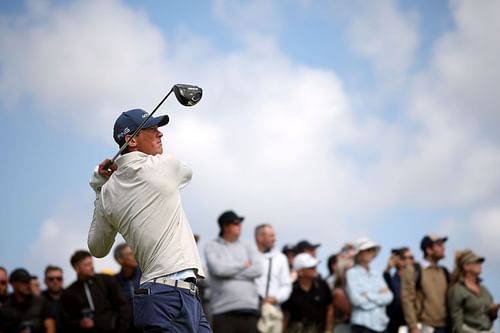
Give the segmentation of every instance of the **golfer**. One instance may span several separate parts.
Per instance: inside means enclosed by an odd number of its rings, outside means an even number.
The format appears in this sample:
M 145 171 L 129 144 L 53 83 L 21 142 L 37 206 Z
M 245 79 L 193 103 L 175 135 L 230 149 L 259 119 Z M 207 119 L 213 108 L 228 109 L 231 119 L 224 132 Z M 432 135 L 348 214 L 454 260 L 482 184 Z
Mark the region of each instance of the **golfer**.
M 136 136 L 131 136 L 148 115 L 144 110 L 134 109 L 122 113 L 115 122 L 113 137 L 120 147 L 132 137 L 128 146 L 108 172 L 107 167 L 109 160 L 104 160 L 93 173 L 90 184 L 96 193 L 94 213 L 88 236 L 88 245 L 91 253 L 96 257 L 105 257 L 112 247 L 116 234 L 120 233 L 132 249 L 142 271 L 141 287 L 134 292 L 134 315 L 135 325 L 147 332 L 212 332 L 204 314 L 198 295 L 197 279 L 204 277 L 201 261 L 192 231 L 181 203 L 180 190 L 190 181 L 192 174 L 190 169 L 171 156 L 163 154 L 162 135 L 158 128 L 165 125 L 169 122 L 169 116 L 151 117 Z

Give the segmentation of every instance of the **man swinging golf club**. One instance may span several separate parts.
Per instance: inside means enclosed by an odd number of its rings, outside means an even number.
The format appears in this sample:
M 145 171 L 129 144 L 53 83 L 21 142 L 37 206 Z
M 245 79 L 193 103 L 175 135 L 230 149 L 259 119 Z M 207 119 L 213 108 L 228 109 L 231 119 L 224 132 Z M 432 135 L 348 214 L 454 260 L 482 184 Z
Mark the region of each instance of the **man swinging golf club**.
M 127 146 L 113 164 L 110 160 L 105 160 L 95 169 L 90 183 L 96 194 L 94 213 L 88 236 L 88 245 L 92 254 L 97 257 L 103 257 L 108 254 L 113 244 L 117 232 L 121 234 L 132 249 L 142 271 L 141 288 L 136 290 L 134 296 L 134 324 L 146 332 L 212 332 L 204 314 L 198 295 L 196 280 L 204 277 L 201 261 L 191 228 L 181 204 L 180 194 L 179 190 L 189 182 L 192 174 L 190 169 L 171 156 L 163 154 L 162 135 L 158 128 L 170 122 L 168 116 L 152 117 L 152 115 L 171 92 L 175 90 L 177 99 L 184 105 L 193 106 L 201 97 L 201 89 L 193 86 L 176 85 L 150 115 L 139 108 L 122 113 L 114 123 L 114 138 L 120 147 Z

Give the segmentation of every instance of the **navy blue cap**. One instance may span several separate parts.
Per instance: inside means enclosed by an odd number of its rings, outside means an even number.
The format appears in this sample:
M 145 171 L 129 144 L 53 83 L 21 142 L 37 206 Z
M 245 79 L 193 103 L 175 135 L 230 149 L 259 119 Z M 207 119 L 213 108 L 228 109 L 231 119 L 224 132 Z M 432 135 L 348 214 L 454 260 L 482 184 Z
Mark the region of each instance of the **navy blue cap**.
M 244 218 L 244 217 L 239 216 L 233 211 L 226 211 L 220 215 L 218 219 L 218 224 L 221 226 L 225 224 L 238 224 L 243 222 Z
M 31 276 L 28 271 L 22 268 L 18 268 L 11 272 L 9 279 L 9 281 L 10 283 L 19 282 L 27 283 L 31 281 Z
M 115 122 L 113 135 L 115 142 L 122 146 L 125 142 L 125 136 L 129 134 L 132 135 L 134 132 L 149 114 L 145 111 L 141 109 L 133 109 L 124 112 L 119 116 Z M 160 127 L 166 125 L 169 121 L 168 115 L 164 115 L 159 117 L 151 117 L 145 124 L 143 128 L 145 129 L 150 128 L 156 126 Z

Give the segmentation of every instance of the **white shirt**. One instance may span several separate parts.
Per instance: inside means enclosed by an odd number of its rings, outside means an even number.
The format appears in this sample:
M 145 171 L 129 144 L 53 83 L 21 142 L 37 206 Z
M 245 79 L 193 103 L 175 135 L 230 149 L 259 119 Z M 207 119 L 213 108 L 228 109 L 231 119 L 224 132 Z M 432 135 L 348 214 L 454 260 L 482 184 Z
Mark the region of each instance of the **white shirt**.
M 387 285 L 382 275 L 376 271 L 370 270 L 368 271 L 360 265 L 356 265 L 346 272 L 347 285 L 347 292 L 352 306 L 351 323 L 354 324 L 364 326 L 372 330 L 379 332 L 385 331 L 387 327 L 389 320 L 386 313 L 386 306 L 390 304 L 393 298 L 393 294 L 389 291 L 382 293 L 378 292 L 382 289 L 388 289 Z
M 266 295 L 266 287 L 269 271 L 269 261 L 272 257 L 272 262 L 268 296 L 272 296 L 276 298 L 280 304 L 286 301 L 290 296 L 292 289 L 292 282 L 290 278 L 290 273 L 287 259 L 285 255 L 277 251 L 272 251 L 263 254 L 262 265 L 262 275 L 255 280 L 259 295 L 264 299 Z
M 95 210 L 88 237 L 88 245 L 91 253 L 96 257 L 104 257 L 111 249 L 118 231 L 131 247 L 142 271 L 141 284 L 157 277 L 192 269 L 200 278 L 205 275 L 191 228 L 181 204 L 180 189 L 191 180 L 192 173 L 189 168 L 170 156 L 162 155 L 148 155 L 141 152 L 131 152 L 119 157 L 116 161 L 118 168 L 107 181 L 95 171 L 90 182 L 91 187 L 96 191 Z

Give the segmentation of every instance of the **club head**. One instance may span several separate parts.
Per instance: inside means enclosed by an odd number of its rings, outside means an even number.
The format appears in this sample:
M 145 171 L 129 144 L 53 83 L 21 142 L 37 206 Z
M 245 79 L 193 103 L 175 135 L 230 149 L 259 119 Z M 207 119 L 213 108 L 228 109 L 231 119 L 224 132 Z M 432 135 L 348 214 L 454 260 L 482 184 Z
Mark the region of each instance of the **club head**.
M 182 105 L 187 106 L 193 106 L 199 102 L 202 96 L 202 89 L 197 86 L 185 84 L 177 84 L 173 86 L 173 90 L 177 99 Z

